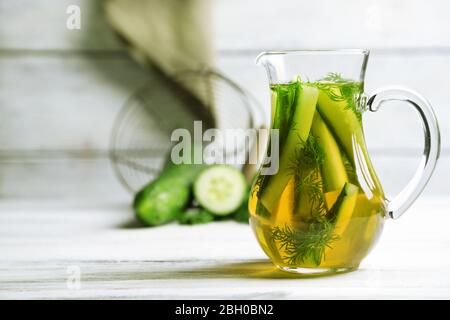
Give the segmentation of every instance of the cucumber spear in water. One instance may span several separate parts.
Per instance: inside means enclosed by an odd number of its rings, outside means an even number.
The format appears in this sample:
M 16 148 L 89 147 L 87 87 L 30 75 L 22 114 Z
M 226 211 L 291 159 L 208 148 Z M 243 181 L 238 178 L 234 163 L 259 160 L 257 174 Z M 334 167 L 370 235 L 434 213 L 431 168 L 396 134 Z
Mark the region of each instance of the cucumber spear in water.
M 229 215 L 237 210 L 247 198 L 248 194 L 248 186 L 245 178 L 242 172 L 231 166 L 227 165 L 215 165 L 206 169 L 199 175 L 194 184 L 194 197 L 201 206 L 213 214 L 221 216 Z
M 373 184 L 372 189 L 378 191 L 381 195 L 383 190 L 370 160 L 365 142 L 361 121 L 362 116 L 358 106 L 359 100 L 355 97 L 363 91 L 363 84 L 344 79 L 339 74 L 331 73 L 321 81 L 315 84 L 320 90 L 317 104 L 317 108 L 322 118 L 332 132 L 342 149 L 354 168 L 356 169 L 357 163 L 363 161 L 368 166 L 365 168 L 368 172 L 363 173 Z M 357 159 L 361 157 L 364 159 Z
M 316 109 L 316 105 L 319 93 L 317 88 L 301 84 L 299 80 L 293 84 L 291 90 L 297 90 L 296 98 L 294 108 L 294 113 L 291 121 L 291 125 L 286 138 L 283 149 L 281 150 L 278 173 L 270 177 L 267 185 L 261 195 L 261 201 L 264 206 L 270 213 L 274 212 L 281 195 L 292 175 L 291 169 L 292 165 L 292 160 L 303 146 L 299 141 L 306 143 L 309 135 L 314 115 Z M 276 109 L 279 109 L 286 106 L 277 103 Z M 286 128 L 279 128 L 282 130 Z
M 147 225 L 155 226 L 167 223 L 177 219 L 187 205 L 190 199 L 190 188 L 197 175 L 206 167 L 202 165 L 194 165 L 182 164 L 180 165 L 170 165 L 163 171 L 159 177 L 147 185 L 140 191 L 136 194 L 133 205 L 134 210 L 137 218 Z
M 339 241 L 347 228 L 354 210 L 359 188 L 347 182 L 344 185 L 338 197 L 326 216 L 320 217 L 308 224 L 307 230 L 296 229 L 292 228 L 287 225 L 283 227 L 278 226 L 272 229 L 272 239 L 278 242 L 279 247 L 284 249 L 284 260 L 289 264 L 295 265 L 300 262 L 305 265 L 318 266 L 332 249 L 334 242 Z
M 339 147 L 327 126 L 318 112 L 316 111 L 313 122 L 311 131 L 323 153 L 323 163 L 321 163 L 321 168 L 324 192 L 328 192 L 337 190 L 341 190 L 344 185 L 348 180 L 348 177 L 346 171 L 340 152 Z

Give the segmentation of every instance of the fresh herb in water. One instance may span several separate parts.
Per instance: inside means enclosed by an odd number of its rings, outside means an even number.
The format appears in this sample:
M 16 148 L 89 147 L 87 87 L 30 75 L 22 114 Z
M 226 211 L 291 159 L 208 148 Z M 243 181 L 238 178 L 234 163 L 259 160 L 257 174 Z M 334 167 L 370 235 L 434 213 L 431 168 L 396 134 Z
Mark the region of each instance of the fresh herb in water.
M 318 143 L 317 138 L 312 135 L 310 135 L 306 141 L 301 141 L 294 158 L 290 169 L 291 173 L 294 177 L 295 184 L 294 191 L 295 196 L 294 201 L 294 207 L 298 207 L 298 202 L 301 197 L 301 192 L 306 192 L 309 198 L 309 201 L 311 205 L 311 216 L 319 216 L 325 213 L 326 209 L 325 205 L 325 201 L 322 190 L 322 182 L 320 178 L 320 167 L 323 163 L 325 155 Z
M 352 80 L 343 78 L 340 73 L 329 73 L 318 82 L 312 83 L 314 85 L 319 89 L 327 94 L 330 99 L 337 102 L 344 101 L 347 103 L 345 108 L 353 111 L 359 121 L 363 120 L 362 119 L 362 114 L 360 109 L 358 105 L 360 100 L 359 97 L 363 88 L 363 84 Z M 337 93 L 336 89 L 340 89 Z
M 316 137 L 310 135 L 306 141 L 301 142 L 295 157 L 292 161 L 291 174 L 293 174 L 295 180 L 294 195 L 295 193 L 294 206 L 296 208 L 302 192 L 306 192 L 311 209 L 311 218 L 307 222 L 309 227 L 305 230 L 295 230 L 286 225 L 284 228 L 278 227 L 272 228 L 272 239 L 279 242 L 280 249 L 284 250 L 285 254 L 284 258 L 288 264 L 293 265 L 299 262 L 304 262 L 309 258 L 318 266 L 325 257 L 325 247 L 331 248 L 331 244 L 340 238 L 333 233 L 334 228 L 333 224 L 325 218 L 327 212 L 322 183 L 320 176 L 320 167 L 323 163 L 325 155 L 317 141 Z
M 334 223 L 326 218 L 327 210 L 320 171 L 325 156 L 318 143 L 316 137 L 310 135 L 306 141 L 301 141 L 292 163 L 290 172 L 295 178 L 294 196 L 294 208 L 298 207 L 300 201 L 308 200 L 310 208 L 310 219 L 306 222 L 309 226 L 304 230 L 291 228 L 287 225 L 283 228 L 278 226 L 272 229 L 272 239 L 279 242 L 280 249 L 284 250 L 286 262 L 294 266 L 298 261 L 303 262 L 310 258 L 318 266 L 325 257 L 325 248 L 331 248 L 331 244 L 340 238 L 334 232 Z M 347 109 L 351 110 L 361 122 L 361 112 L 358 106 L 359 102 L 358 98 L 362 90 L 362 84 L 344 78 L 338 73 L 330 73 L 318 82 L 307 82 L 327 94 L 331 100 L 338 102 L 345 101 Z M 301 195 L 306 193 L 307 199 L 301 199 Z M 291 127 L 297 124 L 291 123 Z
M 325 257 L 325 248 L 327 247 L 331 248 L 331 244 L 340 238 L 333 233 L 334 225 L 325 218 L 320 218 L 310 223 L 308 228 L 306 231 L 300 230 L 292 230 L 287 224 L 284 228 L 276 227 L 272 230 L 272 238 L 280 243 L 280 249 L 284 250 L 285 254 L 284 258 L 288 264 L 293 265 L 297 264 L 299 261 L 303 263 L 309 259 L 311 259 L 318 266 Z

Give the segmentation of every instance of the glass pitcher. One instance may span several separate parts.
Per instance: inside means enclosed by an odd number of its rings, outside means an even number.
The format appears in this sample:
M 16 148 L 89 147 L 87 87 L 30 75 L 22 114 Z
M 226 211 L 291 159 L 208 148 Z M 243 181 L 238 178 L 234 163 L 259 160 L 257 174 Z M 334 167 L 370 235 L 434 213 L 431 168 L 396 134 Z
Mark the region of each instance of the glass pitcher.
M 368 98 L 364 95 L 364 77 L 369 54 L 369 50 L 320 50 L 316 51 L 299 51 L 265 52 L 258 56 L 257 63 L 266 69 L 270 84 L 272 105 L 271 126 L 272 132 L 266 156 L 253 185 L 249 202 L 251 226 L 262 248 L 276 266 L 282 270 L 305 274 L 321 274 L 345 272 L 355 270 L 379 237 L 387 218 L 398 218 L 418 197 L 432 174 L 440 152 L 440 135 L 437 121 L 431 105 L 420 95 L 406 88 L 392 87 L 378 90 Z M 423 121 L 425 140 L 424 155 L 419 169 L 404 190 L 392 200 L 386 199 L 380 182 L 371 163 L 366 146 L 362 124 L 362 115 L 365 110 L 376 111 L 385 101 L 398 100 L 407 102 L 418 111 Z M 277 168 L 276 173 L 265 170 L 269 165 L 273 168 L 274 160 Z

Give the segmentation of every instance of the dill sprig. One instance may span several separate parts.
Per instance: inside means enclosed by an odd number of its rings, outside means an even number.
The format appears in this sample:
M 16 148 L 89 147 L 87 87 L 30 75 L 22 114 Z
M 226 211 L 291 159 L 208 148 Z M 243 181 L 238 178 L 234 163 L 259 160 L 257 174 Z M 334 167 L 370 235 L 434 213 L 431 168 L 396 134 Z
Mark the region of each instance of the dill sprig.
M 307 195 L 310 206 L 310 213 L 311 217 L 316 218 L 323 216 L 326 212 L 326 207 L 325 198 L 323 192 L 323 184 L 318 171 L 314 170 L 304 177 L 303 179 L 299 176 L 296 181 L 294 193 L 296 194 L 296 201 L 295 205 L 298 206 L 298 202 L 300 199 L 300 195 L 301 191 L 305 191 Z
M 339 238 L 334 233 L 333 223 L 326 219 L 327 210 L 325 199 L 323 192 L 323 185 L 320 173 L 320 168 L 324 161 L 325 155 L 315 136 L 310 135 L 306 141 L 300 141 L 290 168 L 290 172 L 294 177 L 295 181 L 294 192 L 294 209 L 299 205 L 298 201 L 308 201 L 311 212 L 309 220 L 305 221 L 308 226 L 306 230 L 293 229 L 286 225 L 284 228 L 276 227 L 272 229 L 272 237 L 274 241 L 278 241 L 280 248 L 285 254 L 284 258 L 288 264 L 293 265 L 299 262 L 304 262 L 309 258 L 318 266 L 325 257 L 325 249 Z M 307 197 L 302 199 L 302 195 Z
M 292 158 L 293 166 L 290 167 L 297 172 L 299 168 L 303 170 L 310 170 L 319 168 L 323 164 L 325 157 L 324 151 L 323 151 L 318 142 L 316 137 L 312 135 L 309 135 L 305 142 L 299 137 L 299 141 L 298 146 L 295 151 L 295 155 L 293 159 Z
M 346 105 L 345 109 L 351 110 L 356 116 L 359 121 L 362 121 L 362 115 L 361 111 L 359 107 L 360 96 L 363 88 L 363 84 L 352 80 L 343 78 L 341 74 L 337 73 L 329 73 L 323 78 L 317 82 L 313 83 L 318 89 L 326 93 L 331 100 L 338 102 L 345 101 Z M 339 89 L 338 91 L 335 89 Z
M 299 230 L 294 230 L 287 226 L 286 224 L 284 228 L 277 227 L 273 228 L 272 233 L 272 238 L 279 242 L 280 248 L 285 254 L 284 258 L 288 264 L 293 265 L 297 264 L 299 262 L 303 263 L 310 259 L 318 266 L 324 258 L 325 260 L 325 251 L 326 247 L 331 248 L 331 244 L 335 241 L 339 239 L 339 237 L 333 233 L 333 224 L 324 218 L 310 222 L 307 231 Z
M 353 184 L 358 184 L 358 178 L 353 166 L 349 160 L 347 159 L 345 155 L 343 157 L 343 161 L 346 172 L 350 182 L 355 183 Z
M 318 142 L 318 138 L 311 134 L 304 142 L 299 136 L 299 142 L 292 159 L 288 174 L 294 176 L 294 214 L 299 207 L 299 202 L 304 200 L 307 204 L 299 210 L 310 210 L 309 218 L 302 217 L 305 228 L 292 228 L 287 225 L 283 227 L 277 226 L 271 229 L 273 239 L 284 253 L 283 259 L 290 265 L 311 261 L 318 265 L 325 259 L 326 249 L 331 247 L 340 237 L 334 233 L 334 219 L 328 219 L 329 216 L 323 191 L 323 185 L 320 169 L 325 159 L 325 155 Z M 328 95 L 331 100 L 339 102 L 344 101 L 347 109 L 351 110 L 361 122 L 361 112 L 358 106 L 363 84 L 343 78 L 339 73 L 330 73 L 318 82 L 309 83 Z M 298 124 L 291 123 L 290 129 Z M 352 171 L 349 166 L 348 171 Z
M 352 82 L 350 81 L 352 80 L 344 79 L 340 73 L 334 72 L 330 72 L 320 80 L 325 81 L 336 83 L 341 83 Z
M 326 210 L 325 201 L 323 194 L 323 185 L 320 176 L 320 166 L 324 163 L 325 154 L 318 143 L 317 138 L 310 134 L 307 140 L 303 142 L 299 137 L 299 145 L 292 160 L 292 164 L 289 169 L 290 173 L 294 176 L 295 185 L 294 188 L 295 199 L 294 197 L 294 207 L 298 207 L 298 202 L 301 197 L 301 194 L 304 190 L 308 196 L 312 211 L 310 215 L 314 216 L 323 214 Z

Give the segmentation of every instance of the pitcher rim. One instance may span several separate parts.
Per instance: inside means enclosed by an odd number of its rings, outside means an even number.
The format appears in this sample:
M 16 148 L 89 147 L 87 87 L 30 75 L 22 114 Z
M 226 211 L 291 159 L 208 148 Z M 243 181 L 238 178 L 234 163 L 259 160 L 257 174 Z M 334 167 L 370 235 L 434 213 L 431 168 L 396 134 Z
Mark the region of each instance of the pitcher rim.
M 369 56 L 371 50 L 362 48 L 346 48 L 344 49 L 300 49 L 278 50 L 271 50 L 262 52 L 256 57 L 255 61 L 257 65 L 261 57 L 268 55 L 280 55 L 293 54 L 293 55 L 297 54 L 301 55 L 314 54 L 324 54 L 328 55 L 337 54 L 337 55 L 344 54 L 349 54 Z

